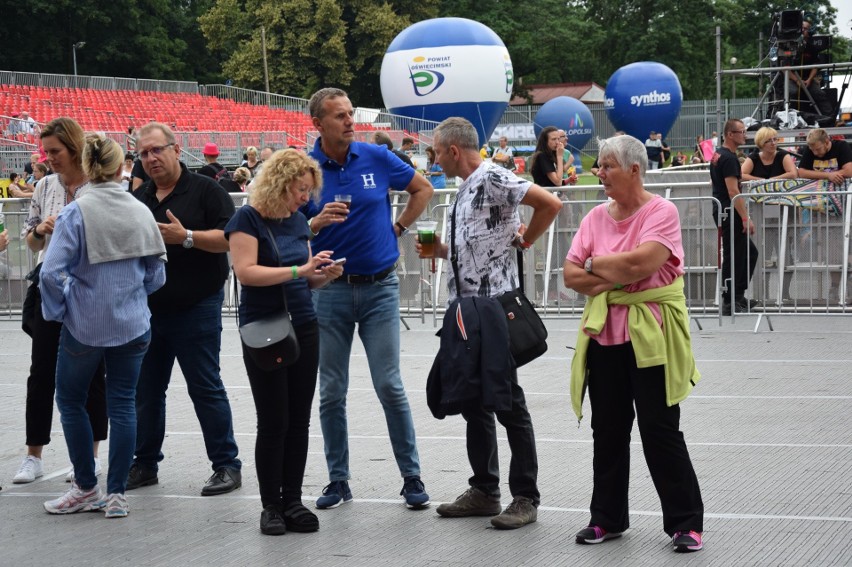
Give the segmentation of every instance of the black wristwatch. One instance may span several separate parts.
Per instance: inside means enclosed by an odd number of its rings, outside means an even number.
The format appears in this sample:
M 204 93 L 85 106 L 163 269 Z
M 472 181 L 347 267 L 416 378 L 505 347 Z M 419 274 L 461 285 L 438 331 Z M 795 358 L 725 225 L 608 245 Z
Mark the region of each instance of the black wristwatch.
M 409 232 L 408 228 L 404 226 L 399 222 L 398 221 L 394 223 L 394 226 L 398 227 L 400 231 L 399 236 L 400 237 L 408 233 Z

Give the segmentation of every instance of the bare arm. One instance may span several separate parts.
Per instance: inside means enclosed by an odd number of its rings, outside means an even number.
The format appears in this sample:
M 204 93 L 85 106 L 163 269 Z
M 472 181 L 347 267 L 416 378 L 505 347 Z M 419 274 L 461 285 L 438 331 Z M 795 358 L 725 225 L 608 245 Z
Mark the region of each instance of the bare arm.
M 671 256 L 671 252 L 664 244 L 654 241 L 641 244 L 633 250 L 607 255 L 594 257 L 592 263 L 592 274 L 596 275 L 610 283 L 626 285 L 645 279 L 658 271 Z
M 784 156 L 782 163 L 785 171 L 785 173 L 774 178 L 781 179 L 796 179 L 798 176 L 798 170 L 795 164 L 795 162 L 791 155 L 788 154 Z
M 743 231 L 753 235 L 755 231 L 755 227 L 748 214 L 745 202 L 743 199 L 738 199 L 734 200 L 734 197 L 741 194 L 739 187 L 738 179 L 735 177 L 726 177 L 725 181 L 729 196 L 734 204 L 736 211 L 734 214 L 738 214 L 742 220 L 743 224 Z
M 222 229 L 212 229 L 201 231 L 192 230 L 193 247 L 208 252 L 214 253 L 229 252 L 229 244 Z M 187 239 L 187 230 L 181 223 L 178 218 L 173 215 L 169 209 L 165 212 L 171 223 L 157 223 L 164 241 L 167 244 L 181 244 Z
M 743 163 L 741 167 L 741 174 L 743 180 L 761 180 L 762 178 L 751 175 L 753 170 L 754 166 L 753 160 L 748 156 Z
M 425 209 L 428 205 L 433 195 L 434 190 L 430 182 L 422 174 L 416 173 L 405 190 L 410 194 L 405 207 L 396 221 L 406 227 L 410 227 Z M 401 230 L 394 224 L 394 231 L 398 237 Z
M 264 266 L 257 264 L 258 250 L 258 239 L 244 232 L 235 232 L 230 234 L 230 247 L 235 272 L 241 284 L 256 287 L 272 286 L 294 280 L 292 267 L 278 267 Z M 342 274 L 343 270 L 341 265 L 327 266 L 324 270 L 319 267 L 329 264 L 332 251 L 323 251 L 315 255 L 310 255 L 307 263 L 297 267 L 296 274 L 298 278 L 306 278 L 311 287 L 317 287 L 325 284 Z
M 526 242 L 532 243 L 544 233 L 562 209 L 562 202 L 555 194 L 548 191 L 533 183 L 521 201 L 522 204 L 529 206 L 534 210 L 528 226 L 522 234 Z

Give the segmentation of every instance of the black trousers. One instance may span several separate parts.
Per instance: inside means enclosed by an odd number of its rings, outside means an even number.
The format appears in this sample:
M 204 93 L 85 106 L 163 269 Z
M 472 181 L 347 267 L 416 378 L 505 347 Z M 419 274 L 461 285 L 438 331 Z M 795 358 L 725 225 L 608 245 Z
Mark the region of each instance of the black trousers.
M 257 435 L 255 447 L 255 458 L 262 506 L 275 505 L 283 506 L 295 501 L 301 501 L 303 480 L 309 444 L 309 431 L 312 403 L 317 381 L 319 346 L 318 324 L 314 321 L 295 328 L 301 351 L 298 361 L 289 367 L 271 372 L 265 372 L 254 365 L 243 344 L 243 356 L 257 412 Z
M 485 410 L 480 406 L 470 406 L 461 412 L 467 423 L 466 437 L 468 458 L 474 474 L 469 480 L 470 485 L 494 496 L 500 496 L 500 479 L 495 417 L 506 429 L 511 455 L 509 477 L 509 485 L 512 496 L 523 496 L 531 498 L 537 506 L 540 501 L 540 495 L 537 485 L 538 464 L 534 433 L 531 418 L 525 402 L 524 392 L 517 382 L 517 372 L 513 369 L 512 384 L 512 409 L 507 411 L 490 412 Z
M 34 318 L 32 322 L 32 342 L 30 374 L 27 381 L 27 392 L 25 413 L 27 446 L 41 446 L 49 444 L 53 413 L 56 369 L 60 335 L 62 323 L 44 320 L 40 293 L 36 292 L 36 296 Z M 106 440 L 108 431 L 105 386 L 105 366 L 102 360 L 90 384 L 86 407 L 95 441 Z
M 611 532 L 621 532 L 629 528 L 628 490 L 630 467 L 630 443 L 633 420 L 637 417 L 645 459 L 661 503 L 664 531 L 671 536 L 677 531 L 703 531 L 703 504 L 698 483 L 679 424 L 680 405 L 666 406 L 664 366 L 637 369 L 632 343 L 605 347 L 591 339 L 587 357 L 589 376 L 588 390 L 591 404 L 594 452 L 593 463 L 594 486 L 590 509 L 591 522 Z
M 728 284 L 727 290 L 722 290 L 723 302 L 730 303 L 732 297 L 731 293 L 732 289 L 734 301 L 744 296 L 756 267 L 758 258 L 758 251 L 748 234 L 743 232 L 742 220 L 735 210 L 731 207 L 729 215 L 733 215 L 734 224 L 732 229 L 730 218 L 722 223 L 722 275 L 723 283 L 730 281 L 732 268 L 731 259 L 731 234 L 733 229 L 734 243 L 733 253 L 734 257 L 734 269 L 736 280 Z M 718 218 L 716 207 L 714 202 L 714 218 Z

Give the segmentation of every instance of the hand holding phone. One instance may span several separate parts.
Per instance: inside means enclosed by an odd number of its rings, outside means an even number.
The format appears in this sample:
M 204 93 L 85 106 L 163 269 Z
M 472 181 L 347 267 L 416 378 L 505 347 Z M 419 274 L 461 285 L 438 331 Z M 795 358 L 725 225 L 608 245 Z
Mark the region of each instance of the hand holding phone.
M 332 261 L 331 265 L 340 265 L 344 264 L 347 260 L 344 256 L 343 258 L 336 259 Z

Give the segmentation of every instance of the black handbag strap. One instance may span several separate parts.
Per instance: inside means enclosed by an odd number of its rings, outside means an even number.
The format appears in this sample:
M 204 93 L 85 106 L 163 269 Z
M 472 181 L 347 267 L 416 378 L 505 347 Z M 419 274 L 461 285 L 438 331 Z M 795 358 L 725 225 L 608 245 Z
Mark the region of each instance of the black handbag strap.
M 450 257 L 455 279 L 457 296 L 459 296 L 460 284 L 455 237 L 456 219 L 456 214 L 459 196 L 457 191 L 456 199 L 451 217 L 451 235 L 450 240 L 451 244 Z M 518 288 L 524 294 L 524 287 L 523 264 L 524 264 L 523 251 L 519 249 L 517 251 L 518 277 L 519 277 Z
M 281 259 L 276 240 L 268 224 L 264 219 L 263 224 L 266 230 L 276 255 L 277 265 L 281 268 Z M 234 294 L 236 303 L 235 318 L 237 320 L 237 324 L 239 327 L 239 298 L 236 274 L 234 273 Z M 284 304 L 284 311 L 289 313 L 286 291 L 283 282 L 280 284 L 282 292 Z M 258 255 L 260 242 L 258 238 Z

